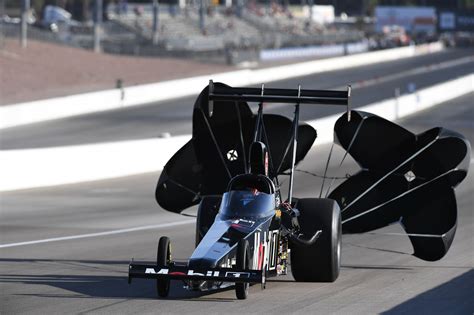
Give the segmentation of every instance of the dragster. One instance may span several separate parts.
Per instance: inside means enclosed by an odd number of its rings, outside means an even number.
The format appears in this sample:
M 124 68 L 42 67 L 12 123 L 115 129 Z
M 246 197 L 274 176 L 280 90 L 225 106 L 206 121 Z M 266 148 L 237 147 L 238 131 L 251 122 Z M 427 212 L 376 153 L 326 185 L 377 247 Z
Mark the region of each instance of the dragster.
M 416 135 L 402 127 L 373 114 L 350 109 L 351 87 L 343 91 L 264 88 L 233 88 L 221 83 L 210 82 L 197 98 L 193 112 L 193 136 L 166 164 L 160 176 L 155 193 L 156 200 L 163 209 L 178 213 L 191 206 L 198 205 L 195 242 L 196 248 L 188 260 L 183 262 L 173 261 L 169 237 L 159 238 L 156 263 L 141 263 L 132 261 L 129 266 L 129 283 L 135 278 L 155 279 L 158 297 L 168 297 L 171 281 L 182 281 L 186 289 L 202 291 L 234 286 L 237 299 L 247 299 L 249 284 L 259 284 L 265 289 L 267 278 L 291 273 L 297 282 L 334 282 L 340 273 L 341 233 L 365 233 L 393 224 L 400 224 L 413 245 L 415 257 L 428 261 L 439 260 L 446 254 L 453 240 L 457 223 L 455 187 L 466 177 L 470 160 L 470 143 L 459 133 L 438 127 Z M 324 180 L 318 197 L 316 190 L 314 198 L 299 198 L 294 196 L 294 177 L 297 164 L 306 156 L 318 135 L 311 125 L 299 121 L 300 106 L 316 106 L 344 106 L 345 112 L 334 125 L 334 145 L 340 145 L 345 151 L 344 160 L 348 154 L 359 164 L 360 170 L 331 190 L 335 178 L 326 175 L 332 154 L 328 158 L 323 178 L 331 181 L 323 197 Z M 264 105 L 269 103 L 295 104 L 293 119 L 278 115 L 263 113 Z M 288 192 L 284 195 L 280 179 L 283 175 L 289 177 Z M 258 103 L 256 115 L 250 108 L 248 102 Z

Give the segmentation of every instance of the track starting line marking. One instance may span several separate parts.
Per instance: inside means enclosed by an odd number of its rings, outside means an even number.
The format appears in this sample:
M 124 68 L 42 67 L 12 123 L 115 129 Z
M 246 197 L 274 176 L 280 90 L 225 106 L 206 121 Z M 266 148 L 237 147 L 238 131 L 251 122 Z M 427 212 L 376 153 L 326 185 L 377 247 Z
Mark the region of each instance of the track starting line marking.
M 70 240 L 88 238 L 105 236 L 146 230 L 171 227 L 195 223 L 195 219 L 189 219 L 189 220 L 152 225 L 142 226 L 130 228 L 101 232 L 85 234 L 68 236 L 37 240 L 5 244 L 1 244 L 0 248 L 6 248 L 37 244 Z

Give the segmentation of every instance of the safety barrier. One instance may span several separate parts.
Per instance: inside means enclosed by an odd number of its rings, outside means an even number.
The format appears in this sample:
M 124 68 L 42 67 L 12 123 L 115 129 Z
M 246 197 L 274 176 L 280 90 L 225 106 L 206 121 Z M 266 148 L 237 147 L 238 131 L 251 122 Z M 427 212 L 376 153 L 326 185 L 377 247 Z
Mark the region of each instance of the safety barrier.
M 86 145 L 52 148 L 0 151 L 0 173 L 2 177 L 0 184 L 0 191 L 5 191 L 57 185 L 112 178 L 150 172 L 160 171 L 171 156 L 190 139 L 190 135 L 169 138 L 138 140 Z M 446 101 L 474 91 L 474 73 L 457 79 L 426 88 L 415 93 L 402 96 L 396 99 L 391 99 L 358 108 L 360 110 L 371 112 L 391 120 L 403 117 Z M 318 130 L 317 145 L 333 141 L 333 126 L 339 115 L 333 115 L 308 122 Z
M 369 49 L 368 41 L 361 41 L 363 42 L 326 45 L 299 47 L 294 47 L 275 49 L 266 49 L 260 51 L 260 60 L 267 61 L 281 60 L 294 58 L 321 57 L 338 56 L 350 54 L 367 52 Z
M 0 106 L 0 129 L 85 114 L 153 103 L 198 94 L 211 78 L 216 82 L 225 82 L 230 85 L 243 86 L 286 79 L 329 71 L 337 70 L 383 62 L 420 55 L 442 50 L 443 46 L 440 42 L 418 46 L 412 46 L 326 59 L 261 69 L 249 69 L 168 81 L 110 90 L 102 91 L 16 104 Z

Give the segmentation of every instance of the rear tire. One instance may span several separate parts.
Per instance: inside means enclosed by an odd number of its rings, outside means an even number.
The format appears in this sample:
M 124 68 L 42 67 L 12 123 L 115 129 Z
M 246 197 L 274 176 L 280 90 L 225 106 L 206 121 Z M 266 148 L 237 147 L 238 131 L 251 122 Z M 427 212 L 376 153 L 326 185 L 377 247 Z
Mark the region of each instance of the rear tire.
M 216 215 L 217 215 L 222 198 L 222 196 L 204 196 L 201 201 L 198 208 L 196 226 L 195 246 L 197 247 L 202 239 L 205 235 L 209 229 L 212 224 L 214 223 Z
M 291 267 L 293 276 L 296 281 L 303 282 L 333 282 L 338 278 L 340 267 L 341 231 L 341 219 L 339 206 L 334 200 L 329 199 L 304 198 L 306 199 L 299 199 L 296 207 L 300 212 L 299 221 L 302 233 L 306 236 L 310 236 L 319 230 L 323 230 L 318 240 L 312 246 L 303 246 L 295 244 L 291 244 Z
M 236 264 L 235 266 L 236 270 L 241 271 L 249 268 L 250 263 L 249 256 L 249 245 L 247 239 L 241 239 L 238 244 L 237 248 L 236 257 Z M 236 295 L 237 299 L 246 299 L 248 295 L 249 283 L 237 282 L 235 286 Z
M 170 239 L 164 236 L 159 239 L 158 247 L 157 252 L 157 265 L 164 266 L 168 266 L 171 261 L 171 256 Z M 158 279 L 156 281 L 157 295 L 160 297 L 167 297 L 169 293 L 170 285 L 170 280 Z

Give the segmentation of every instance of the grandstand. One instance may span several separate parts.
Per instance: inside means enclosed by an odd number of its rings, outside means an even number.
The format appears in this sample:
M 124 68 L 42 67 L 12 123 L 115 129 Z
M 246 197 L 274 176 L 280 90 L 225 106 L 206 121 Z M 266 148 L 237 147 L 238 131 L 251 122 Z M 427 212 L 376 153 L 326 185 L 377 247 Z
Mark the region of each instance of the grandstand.
M 130 5 L 128 12 L 118 12 L 113 4 L 108 6 L 105 20 L 102 24 L 101 39 L 102 50 L 108 53 L 154 56 L 179 56 L 189 58 L 219 60 L 229 63 L 234 63 L 236 59 L 257 59 L 260 50 L 319 45 L 332 45 L 341 43 L 358 42 L 364 38 L 363 32 L 354 29 L 332 25 L 328 26 L 309 22 L 308 18 L 293 15 L 287 8 L 274 4 L 270 7 L 251 5 L 240 8 L 238 13 L 236 7 L 214 6 L 205 7 L 200 17 L 199 6 L 192 5 L 182 8 L 176 5 L 161 4 L 159 8 L 157 33 L 153 33 L 153 14 L 152 7 L 149 3 L 141 5 Z M 47 40 L 89 49 L 93 48 L 93 24 L 91 20 L 83 22 L 75 22 L 71 24 L 60 24 L 57 33 L 49 33 L 34 27 L 29 34 L 34 39 Z M 5 28 L 8 36 L 16 36 L 17 27 L 10 25 Z

